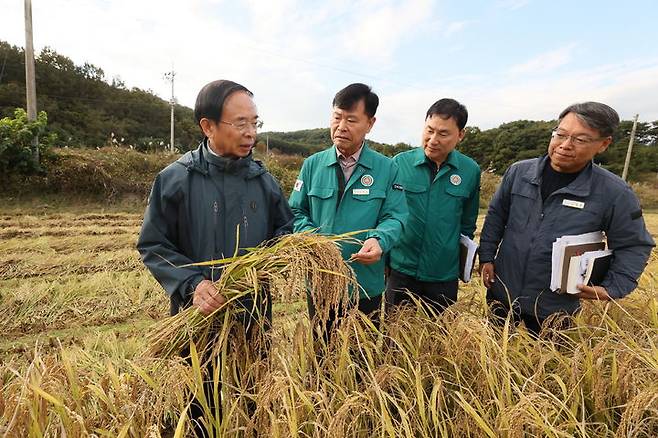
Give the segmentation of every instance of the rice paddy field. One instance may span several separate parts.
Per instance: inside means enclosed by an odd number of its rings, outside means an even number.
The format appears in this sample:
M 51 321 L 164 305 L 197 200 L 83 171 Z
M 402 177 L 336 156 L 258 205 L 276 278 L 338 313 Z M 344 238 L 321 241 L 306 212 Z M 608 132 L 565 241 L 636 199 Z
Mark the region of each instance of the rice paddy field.
M 460 288 L 459 302 L 442 315 L 429 315 L 419 306 L 382 316 L 377 327 L 356 313 L 348 315 L 329 348 L 313 344 L 303 296 L 274 301 L 274 328 L 267 334 L 272 348 L 266 358 L 245 349 L 242 337 L 230 335 L 224 343 L 233 354 L 221 354 L 222 392 L 218 395 L 221 414 L 204 401 L 202 369 L 193 347 L 190 360 L 146 354 L 153 327 L 167 317 L 169 302 L 161 288 L 144 268 L 134 247 L 142 218 L 141 209 L 101 206 L 59 207 L 15 204 L 0 211 L 0 437 L 155 437 L 192 436 L 188 402 L 194 394 L 204 407 L 206 428 L 212 436 L 328 437 L 573 437 L 658 437 L 658 257 L 655 252 L 636 292 L 618 303 L 587 303 L 568 331 L 547 330 L 535 341 L 521 328 L 491 325 L 483 301 L 484 292 L 479 277 Z M 658 212 L 644 214 L 655 240 L 658 236 Z

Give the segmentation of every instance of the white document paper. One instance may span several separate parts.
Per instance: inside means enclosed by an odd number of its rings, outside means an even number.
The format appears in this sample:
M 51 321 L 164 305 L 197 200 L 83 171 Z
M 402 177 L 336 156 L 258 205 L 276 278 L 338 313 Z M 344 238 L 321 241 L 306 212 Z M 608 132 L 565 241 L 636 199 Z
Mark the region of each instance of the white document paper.
M 460 233 L 460 244 L 465 246 L 467 250 L 465 263 L 464 268 L 464 273 L 462 281 L 466 282 L 470 281 L 476 252 L 479 246 L 472 240 L 468 237 Z

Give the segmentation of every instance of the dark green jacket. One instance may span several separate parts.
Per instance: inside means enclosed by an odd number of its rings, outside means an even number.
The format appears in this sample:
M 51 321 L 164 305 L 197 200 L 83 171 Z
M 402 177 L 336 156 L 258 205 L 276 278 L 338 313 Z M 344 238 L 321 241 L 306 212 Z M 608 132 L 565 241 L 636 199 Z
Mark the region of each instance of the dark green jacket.
M 396 155 L 393 160 L 400 169 L 400 179 L 404 187 L 409 211 L 409 218 L 399 243 L 391 252 L 390 259 L 391 268 L 421 281 L 434 282 L 456 280 L 459 274 L 459 238 L 461 233 L 473 239 L 479 206 L 480 168 L 475 161 L 455 150 L 450 153 L 432 181 L 430 168 L 422 147 Z
M 293 216 L 276 180 L 267 172 L 261 163 L 253 160 L 251 156 L 235 160 L 221 158 L 210 154 L 204 141 L 196 150 L 187 153 L 159 173 L 155 180 L 150 196 L 137 246 L 145 264 L 170 297 L 172 314 L 190 303 L 192 289 L 203 279 L 217 280 L 221 270 L 202 267 L 179 268 L 175 266 L 233 256 L 238 247 L 238 254 L 243 253 L 243 248 L 254 247 L 269 239 L 291 232 Z M 239 226 L 239 242 L 235 241 Z
M 289 201 L 295 216 L 295 232 L 317 229 L 322 234 L 340 234 L 353 231 L 370 230 L 356 238 L 364 239 L 376 236 L 385 255 L 397 243 L 407 216 L 407 208 L 402 187 L 399 183 L 397 166 L 388 158 L 369 148 L 366 143 L 351 178 L 347 181 L 341 202 L 338 204 L 339 187 L 336 170 L 341 171 L 334 146 L 311 156 L 305 160 Z M 384 256 L 380 261 L 371 265 L 351 263 L 361 287 L 360 296 L 379 296 L 384 290 Z M 342 256 L 346 260 L 361 248 L 358 244 L 342 244 Z

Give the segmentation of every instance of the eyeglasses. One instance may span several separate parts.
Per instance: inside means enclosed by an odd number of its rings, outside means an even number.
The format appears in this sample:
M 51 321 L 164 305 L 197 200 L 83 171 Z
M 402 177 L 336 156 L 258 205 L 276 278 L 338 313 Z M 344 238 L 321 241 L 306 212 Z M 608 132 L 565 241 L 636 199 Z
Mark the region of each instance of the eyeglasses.
M 259 120 L 252 122 L 242 121 L 238 123 L 233 123 L 225 121 L 220 120 L 219 122 L 232 126 L 242 133 L 246 133 L 250 129 L 256 131 L 262 128 L 263 124 L 263 120 Z
M 578 137 L 571 135 L 562 134 L 556 130 L 553 130 L 551 135 L 552 139 L 560 143 L 564 143 L 569 139 L 571 139 L 572 144 L 577 147 L 584 146 L 593 142 L 605 139 L 605 137 L 596 138 L 594 139 L 587 137 Z

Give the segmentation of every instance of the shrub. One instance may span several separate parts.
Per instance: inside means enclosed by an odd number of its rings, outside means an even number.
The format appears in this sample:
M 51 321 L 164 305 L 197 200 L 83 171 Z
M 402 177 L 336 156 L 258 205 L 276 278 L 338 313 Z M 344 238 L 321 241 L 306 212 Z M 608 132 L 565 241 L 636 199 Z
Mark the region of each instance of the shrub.
M 44 130 L 47 123 L 47 115 L 43 111 L 39 113 L 37 120 L 33 121 L 28 121 L 27 114 L 23 108 L 17 108 L 14 113 L 14 118 L 7 117 L 0 119 L 0 175 L 5 177 L 12 173 L 29 174 L 39 169 L 39 165 L 33 161 L 32 141 Z

